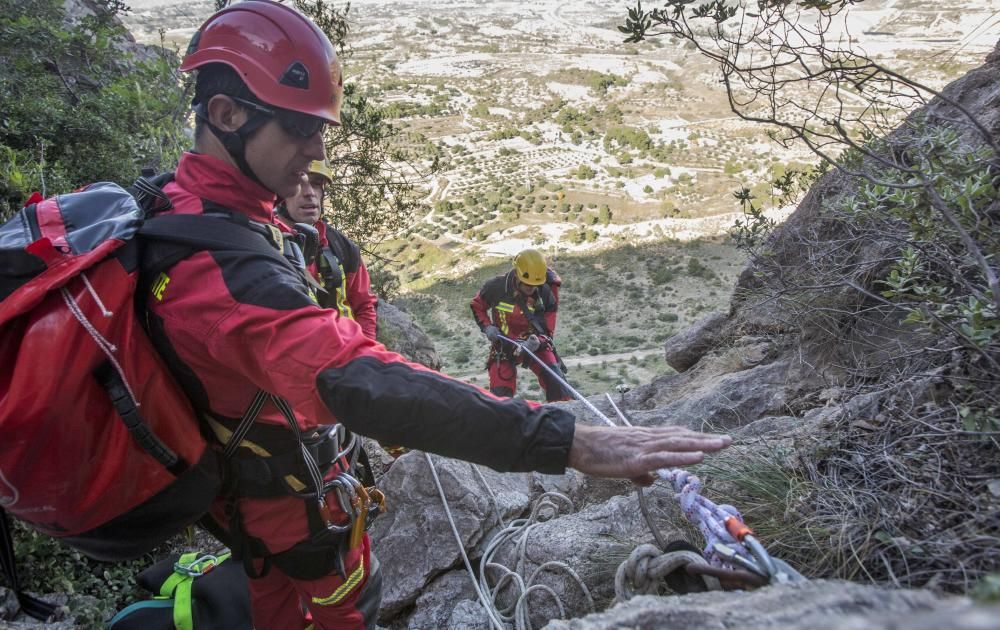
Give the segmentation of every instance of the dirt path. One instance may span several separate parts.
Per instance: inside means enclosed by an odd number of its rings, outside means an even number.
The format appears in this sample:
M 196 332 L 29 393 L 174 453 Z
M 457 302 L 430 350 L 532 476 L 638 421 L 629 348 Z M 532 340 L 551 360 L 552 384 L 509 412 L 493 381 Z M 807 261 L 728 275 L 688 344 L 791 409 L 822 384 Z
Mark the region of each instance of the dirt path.
M 624 352 L 595 355 L 579 355 L 568 357 L 562 357 L 569 371 L 582 367 L 601 364 L 603 362 L 615 362 L 626 361 L 634 357 L 640 359 L 663 352 L 663 348 L 657 347 Z M 467 380 L 473 377 L 487 374 L 485 369 L 478 369 L 474 371 L 450 372 L 445 368 L 445 373 L 459 380 Z

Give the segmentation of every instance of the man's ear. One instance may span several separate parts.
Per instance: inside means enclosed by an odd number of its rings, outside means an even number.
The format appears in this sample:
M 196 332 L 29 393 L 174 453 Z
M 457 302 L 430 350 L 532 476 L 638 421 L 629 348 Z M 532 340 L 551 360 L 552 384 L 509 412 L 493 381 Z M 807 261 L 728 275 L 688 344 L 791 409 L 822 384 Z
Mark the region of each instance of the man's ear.
M 235 131 L 241 127 L 246 121 L 248 117 L 247 111 L 243 108 L 237 105 L 228 95 L 218 94 L 210 98 L 207 108 L 209 121 L 216 127 L 223 131 L 230 132 Z

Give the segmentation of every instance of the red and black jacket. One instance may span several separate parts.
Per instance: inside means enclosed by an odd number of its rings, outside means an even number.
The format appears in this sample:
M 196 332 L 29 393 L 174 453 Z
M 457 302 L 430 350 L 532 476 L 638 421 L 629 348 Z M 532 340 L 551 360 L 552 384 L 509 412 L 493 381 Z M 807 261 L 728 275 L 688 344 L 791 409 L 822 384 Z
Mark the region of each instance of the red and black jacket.
M 361 256 L 360 248 L 348 237 L 323 221 L 318 221 L 314 225 L 319 237 L 319 251 L 315 260 L 310 262 L 309 269 L 312 274 L 323 286 L 324 292 L 317 296 L 320 306 L 337 310 L 341 315 L 357 321 L 367 338 L 375 340 L 377 332 L 377 297 L 372 293 L 369 274 Z M 287 229 L 291 230 L 290 219 L 282 214 L 277 216 Z
M 287 266 L 277 265 L 267 257 L 245 252 L 201 251 L 172 266 L 147 301 L 154 342 L 197 407 L 219 418 L 238 419 L 259 389 L 288 400 L 303 431 L 340 421 L 351 430 L 378 440 L 483 464 L 501 471 L 563 472 L 574 433 L 574 417 L 565 410 L 494 397 L 486 391 L 406 361 L 365 336 L 359 323 L 319 307 L 301 278 Z M 236 168 L 210 156 L 186 152 L 179 163 L 174 181 L 163 188 L 178 213 L 201 214 L 206 205 L 217 204 L 261 224 L 273 225 L 275 197 L 270 192 L 241 174 Z M 268 403 L 261 412 L 257 423 L 277 427 L 285 422 L 278 411 Z
M 485 283 L 470 304 L 475 321 L 482 331 L 489 325 L 495 325 L 505 336 L 516 339 L 532 334 L 543 334 L 551 338 L 555 333 L 558 305 L 558 296 L 561 280 L 553 270 L 547 269 L 545 283 L 537 287 L 531 295 L 523 296 L 518 290 L 516 273 L 512 270 L 506 274 L 498 275 Z

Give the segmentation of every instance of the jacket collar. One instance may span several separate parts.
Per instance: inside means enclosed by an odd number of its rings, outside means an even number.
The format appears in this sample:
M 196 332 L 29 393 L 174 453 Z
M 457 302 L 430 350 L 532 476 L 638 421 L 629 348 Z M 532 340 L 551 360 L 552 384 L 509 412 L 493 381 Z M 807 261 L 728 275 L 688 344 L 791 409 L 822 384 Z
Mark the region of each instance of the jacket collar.
M 289 233 L 293 232 L 293 227 L 295 223 L 284 211 L 279 209 L 283 207 L 279 205 L 275 215 L 276 221 L 281 230 Z M 317 231 L 319 238 L 319 243 L 320 247 L 325 247 L 329 244 L 328 231 L 328 226 L 323 220 L 319 220 L 313 226 Z
M 213 156 L 191 152 L 185 152 L 179 161 L 175 177 L 177 184 L 192 194 L 220 205 L 234 212 L 241 212 L 254 221 L 269 223 L 273 222 L 274 208 L 276 197 L 273 193 L 244 175 L 235 167 Z

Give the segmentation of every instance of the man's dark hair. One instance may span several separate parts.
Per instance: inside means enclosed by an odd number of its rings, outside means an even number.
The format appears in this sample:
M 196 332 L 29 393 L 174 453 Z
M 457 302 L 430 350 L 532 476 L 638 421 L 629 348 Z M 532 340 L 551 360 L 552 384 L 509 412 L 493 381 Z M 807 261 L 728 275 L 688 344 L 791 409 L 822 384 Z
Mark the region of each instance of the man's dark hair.
M 237 72 L 228 65 L 220 63 L 211 63 L 198 69 L 195 84 L 195 91 L 192 104 L 197 114 L 199 105 L 203 104 L 207 107 L 208 101 L 214 96 L 220 94 L 236 97 L 255 102 L 262 102 L 250 90 Z M 196 115 L 195 124 L 195 139 L 199 138 L 204 128 L 204 121 L 200 115 Z M 207 117 L 207 108 L 203 113 Z

